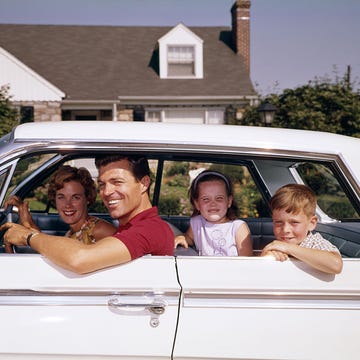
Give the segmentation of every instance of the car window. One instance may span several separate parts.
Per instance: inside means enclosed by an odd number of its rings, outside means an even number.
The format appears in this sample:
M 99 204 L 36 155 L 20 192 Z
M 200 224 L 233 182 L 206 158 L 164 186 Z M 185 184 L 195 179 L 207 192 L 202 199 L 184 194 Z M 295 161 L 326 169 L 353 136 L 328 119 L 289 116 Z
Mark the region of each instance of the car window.
M 316 163 L 304 162 L 296 165 L 297 171 L 304 183 L 314 190 L 317 196 L 318 204 L 322 211 L 328 216 L 333 219 L 359 219 L 359 215 L 347 196 L 343 188 L 338 181 L 330 167 L 324 164 Z
M 37 170 L 48 161 L 56 155 L 53 154 L 43 154 L 35 156 L 20 158 L 16 165 L 14 172 L 7 190 L 7 196 L 24 180 L 28 178 Z M 29 189 L 29 192 L 27 194 L 28 199 L 31 203 L 33 210 L 41 209 L 45 209 L 44 200 L 42 194 L 45 191 L 43 190 L 39 192 L 44 185 L 40 185 L 40 189 Z M 46 180 L 44 183 L 46 184 Z
M 5 192 L 7 195 L 6 183 L 9 176 L 9 173 L 11 168 L 12 167 L 8 166 L 7 167 L 1 170 L 0 175 L 0 184 L 1 194 L 1 198 L 5 197 L 4 194 Z
M 188 190 L 191 183 L 198 173 L 206 169 L 216 170 L 224 173 L 232 180 L 234 191 L 234 196 L 239 208 L 239 217 L 244 218 L 271 217 L 270 211 L 258 184 L 248 166 L 243 163 L 228 164 L 207 161 L 173 160 L 160 161 L 156 158 L 151 158 L 149 162 L 152 174 L 152 184 L 150 192 L 154 204 L 158 206 L 160 215 L 191 216 L 192 210 L 188 197 Z M 273 183 L 272 193 L 283 184 L 290 182 L 290 178 L 285 178 L 286 170 L 290 168 L 292 174 L 297 182 L 302 182 L 314 190 L 318 198 L 318 206 L 326 216 L 332 219 L 359 219 L 359 214 L 350 201 L 344 188 L 329 164 L 312 161 L 300 162 L 276 161 L 263 159 L 256 162 L 256 167 L 265 177 L 267 184 Z M 32 211 L 57 213 L 56 209 L 49 204 L 47 196 L 48 179 L 60 164 L 56 163 L 46 176 L 42 176 L 36 185 L 31 182 L 24 198 L 28 202 Z M 22 158 L 17 163 L 7 194 L 11 192 L 23 180 L 29 178 L 37 169 L 51 161 L 58 154 L 41 154 L 35 156 Z M 98 174 L 93 157 L 86 156 L 69 159 L 63 163 L 68 165 L 87 168 L 96 182 Z M 89 209 L 89 213 L 108 214 L 99 194 L 96 201 Z M 5 169 L 0 175 L 0 184 L 5 181 L 7 173 Z

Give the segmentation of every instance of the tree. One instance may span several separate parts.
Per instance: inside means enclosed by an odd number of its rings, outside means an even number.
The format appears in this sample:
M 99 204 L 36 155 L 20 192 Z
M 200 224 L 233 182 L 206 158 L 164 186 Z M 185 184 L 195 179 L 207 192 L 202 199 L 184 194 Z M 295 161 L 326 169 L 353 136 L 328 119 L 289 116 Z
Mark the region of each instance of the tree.
M 18 112 L 13 108 L 11 106 L 10 98 L 8 94 L 9 86 L 5 85 L 0 87 L 0 137 L 10 132 L 14 126 L 18 125 Z
M 303 86 L 292 89 L 285 89 L 280 95 L 272 94 L 263 99 L 278 107 L 272 127 L 278 127 L 323 131 L 358 137 L 360 137 L 360 95 L 353 92 L 352 87 L 345 78 L 333 81 L 326 79 L 316 79 Z M 262 126 L 256 107 L 247 108 L 241 123 L 245 125 L 251 125 Z

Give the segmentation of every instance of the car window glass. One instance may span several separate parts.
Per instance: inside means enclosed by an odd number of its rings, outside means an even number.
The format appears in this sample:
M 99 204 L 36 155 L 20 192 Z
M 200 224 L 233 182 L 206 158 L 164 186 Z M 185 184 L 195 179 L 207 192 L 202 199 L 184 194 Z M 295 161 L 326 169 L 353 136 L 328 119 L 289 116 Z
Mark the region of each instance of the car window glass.
M 339 182 L 330 168 L 324 164 L 305 162 L 304 163 L 298 164 L 296 168 L 304 183 L 313 189 L 317 196 L 318 204 L 322 211 L 327 214 L 330 218 L 337 219 L 359 219 L 359 215 L 353 206 Z
M 34 156 L 22 158 L 17 162 L 15 170 L 13 175 L 11 179 L 7 194 L 11 193 L 12 190 L 25 179 L 29 177 L 31 174 L 48 161 L 55 155 L 53 154 L 42 154 Z M 47 208 L 43 201 L 43 197 L 41 196 L 44 191 L 37 192 L 35 188 L 27 194 L 27 199 L 31 204 L 33 210 L 42 209 Z
M 161 215 L 171 215 L 190 216 L 192 212 L 192 208 L 188 196 L 188 191 L 192 180 L 202 171 L 208 169 L 219 171 L 227 175 L 230 179 L 233 185 L 234 197 L 238 205 L 240 217 L 249 217 L 270 216 L 268 209 L 247 167 L 242 165 L 234 165 L 214 163 L 177 161 L 165 161 L 158 208 Z
M 5 191 L 6 193 L 5 183 L 6 185 L 6 180 L 8 177 L 10 169 L 10 167 L 7 167 L 1 171 L 0 176 L 0 191 L 2 195 Z

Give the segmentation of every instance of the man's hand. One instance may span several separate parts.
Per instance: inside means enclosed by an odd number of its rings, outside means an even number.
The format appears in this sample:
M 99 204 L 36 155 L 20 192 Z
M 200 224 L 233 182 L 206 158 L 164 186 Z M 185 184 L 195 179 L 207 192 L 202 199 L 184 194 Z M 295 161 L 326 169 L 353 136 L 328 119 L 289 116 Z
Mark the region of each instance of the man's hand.
M 29 234 L 30 234 L 34 231 L 16 223 L 11 223 L 9 222 L 4 224 L 0 227 L 0 231 L 6 231 L 4 235 L 4 243 L 6 244 L 10 244 L 18 246 L 22 246 L 27 245 L 26 240 Z

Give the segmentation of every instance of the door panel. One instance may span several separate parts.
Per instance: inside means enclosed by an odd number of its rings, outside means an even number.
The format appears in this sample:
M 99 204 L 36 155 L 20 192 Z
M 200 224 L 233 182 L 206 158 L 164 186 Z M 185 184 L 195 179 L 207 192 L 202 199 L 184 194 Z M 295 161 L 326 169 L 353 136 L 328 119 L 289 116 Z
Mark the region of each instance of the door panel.
M 193 258 L 177 257 L 177 264 L 180 282 L 183 288 L 183 295 L 178 330 L 174 352 L 174 359 L 241 359 L 354 359 L 358 357 L 357 345 L 358 326 L 360 319 L 360 287 L 358 277 L 360 270 L 360 260 L 344 259 L 343 272 L 339 275 L 330 275 L 319 272 L 298 261 L 277 262 L 269 259 L 251 258 L 214 258 L 207 257 Z
M 130 263 L 86 275 L 79 275 L 60 269 L 41 256 L 33 254 L 19 254 L 15 255 L 3 254 L 0 258 L 0 270 L 3 275 L 0 285 L 0 331 L 2 335 L 0 358 L 16 354 L 41 354 L 48 358 L 52 358 L 51 354 L 71 357 L 96 355 L 99 359 L 108 356 L 117 356 L 117 358 L 139 358 L 170 359 L 176 328 L 179 297 L 179 288 L 176 276 L 174 258 L 149 256 L 138 259 Z

